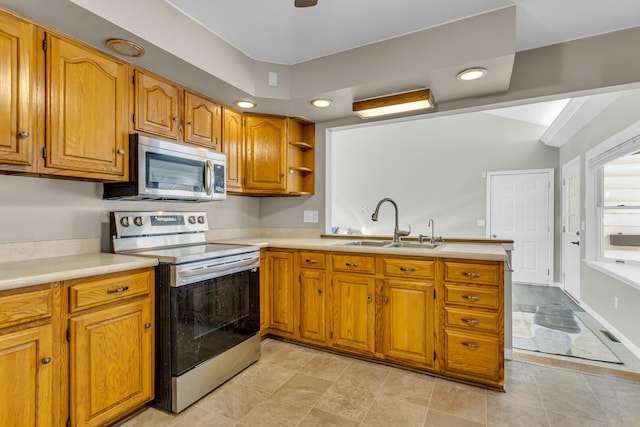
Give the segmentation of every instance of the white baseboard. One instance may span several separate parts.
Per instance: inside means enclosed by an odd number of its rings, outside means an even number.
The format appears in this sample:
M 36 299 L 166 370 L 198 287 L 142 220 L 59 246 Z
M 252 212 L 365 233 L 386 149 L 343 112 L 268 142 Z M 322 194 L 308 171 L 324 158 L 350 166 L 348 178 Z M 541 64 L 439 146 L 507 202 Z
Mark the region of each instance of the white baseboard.
M 610 332 L 628 349 L 637 357 L 640 358 L 640 347 L 637 346 L 627 338 L 619 331 L 608 322 L 584 302 L 581 302 L 580 305 L 584 310 L 592 316 L 603 326 Z
M 513 360 L 513 350 L 511 349 L 506 349 L 505 347 L 504 352 L 504 358 L 507 360 Z
M 554 287 L 558 287 L 557 288 L 563 289 L 563 284 L 560 282 L 555 282 L 551 285 Z

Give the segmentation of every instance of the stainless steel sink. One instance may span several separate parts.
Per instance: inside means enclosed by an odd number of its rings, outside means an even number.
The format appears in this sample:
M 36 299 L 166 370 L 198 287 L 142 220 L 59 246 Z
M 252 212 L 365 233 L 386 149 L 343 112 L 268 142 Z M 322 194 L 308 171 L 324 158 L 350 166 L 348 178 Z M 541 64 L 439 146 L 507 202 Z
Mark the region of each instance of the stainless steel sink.
M 424 242 L 423 243 L 411 241 L 402 241 L 398 243 L 392 241 L 378 240 L 354 240 L 346 242 L 334 243 L 337 246 L 354 246 L 373 247 L 396 248 L 412 248 L 433 249 L 437 249 L 443 245 L 443 242 L 438 242 L 434 243 Z
M 374 240 L 356 240 L 352 241 L 336 243 L 333 245 L 342 246 L 358 246 L 379 247 L 388 247 L 394 243 L 392 241 Z

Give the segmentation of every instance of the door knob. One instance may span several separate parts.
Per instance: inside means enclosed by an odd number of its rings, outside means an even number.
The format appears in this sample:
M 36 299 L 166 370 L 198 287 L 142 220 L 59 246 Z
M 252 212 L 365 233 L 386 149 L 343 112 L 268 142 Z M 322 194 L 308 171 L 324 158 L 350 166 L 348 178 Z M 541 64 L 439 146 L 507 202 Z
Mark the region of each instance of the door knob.
M 571 241 L 572 244 L 577 245 L 579 246 L 580 242 L 578 241 Z
M 494 238 L 497 238 L 497 235 L 496 234 L 492 234 L 493 239 Z

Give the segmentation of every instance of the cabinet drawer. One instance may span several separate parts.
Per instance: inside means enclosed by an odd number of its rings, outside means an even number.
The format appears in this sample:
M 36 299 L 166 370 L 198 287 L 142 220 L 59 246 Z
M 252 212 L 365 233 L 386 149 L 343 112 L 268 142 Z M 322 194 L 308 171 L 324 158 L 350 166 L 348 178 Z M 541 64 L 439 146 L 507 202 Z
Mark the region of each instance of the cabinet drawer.
M 467 263 L 445 262 L 445 280 L 450 281 L 460 281 L 468 283 L 490 284 L 497 285 L 499 284 L 499 265 L 483 264 Z
M 41 289 L 20 293 L 0 296 L 0 328 L 24 323 L 51 316 L 52 311 L 53 293 L 53 289 Z
M 418 278 L 434 278 L 434 264 L 432 260 L 407 259 L 403 258 L 382 258 L 383 270 L 383 274 L 386 276 L 392 276 Z
M 449 330 L 445 330 L 445 342 L 446 350 L 445 369 L 449 372 L 458 372 L 478 377 L 483 377 L 493 379 L 499 378 L 501 369 L 500 364 L 500 353 L 502 350 L 498 338 L 479 335 Z
M 497 309 L 499 304 L 499 288 L 487 286 L 461 285 L 462 284 L 445 283 L 445 304 L 454 304 L 493 309 Z
M 79 280 L 73 281 L 69 287 L 70 293 L 70 311 L 74 312 L 116 301 L 122 300 L 136 296 L 148 294 L 153 286 L 153 271 L 143 271 L 143 272 L 106 276 L 95 280 L 85 281 Z
M 372 256 L 344 255 L 332 255 L 332 267 L 334 271 L 356 272 L 365 273 L 375 273 L 375 258 Z
M 476 310 L 464 309 L 449 307 L 445 307 L 445 314 L 446 324 L 449 326 L 455 326 L 468 329 L 469 330 L 478 330 L 488 332 L 498 332 L 498 314 Z
M 300 267 L 305 268 L 313 268 L 324 269 L 326 264 L 326 254 L 319 252 L 299 251 L 299 259 Z

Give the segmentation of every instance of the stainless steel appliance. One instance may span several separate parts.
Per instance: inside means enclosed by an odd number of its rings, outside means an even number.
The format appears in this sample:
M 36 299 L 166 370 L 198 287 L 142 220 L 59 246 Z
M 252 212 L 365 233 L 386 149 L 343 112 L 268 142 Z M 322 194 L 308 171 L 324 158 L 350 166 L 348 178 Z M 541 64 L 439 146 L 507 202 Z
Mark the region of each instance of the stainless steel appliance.
M 103 184 L 103 199 L 144 200 L 212 201 L 226 199 L 226 155 L 212 150 L 139 134 L 130 134 L 129 182 Z
M 156 270 L 156 391 L 155 406 L 168 411 L 179 412 L 260 358 L 259 320 L 259 247 L 248 245 L 213 244 L 206 242 L 205 232 L 208 228 L 206 212 L 145 212 L 119 211 L 111 213 L 111 227 L 114 253 L 154 257 L 161 261 Z

